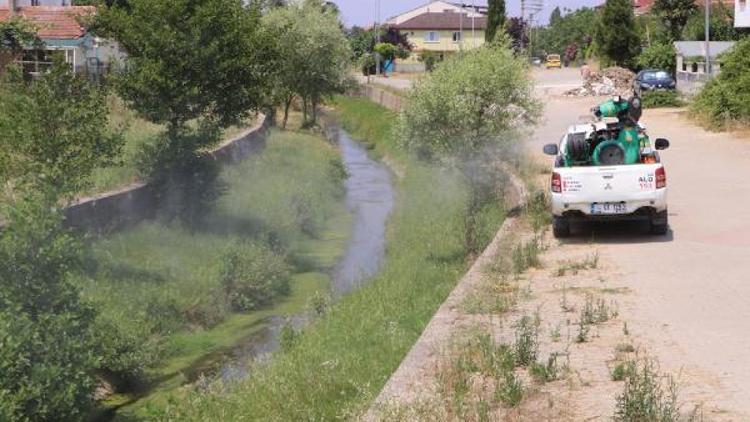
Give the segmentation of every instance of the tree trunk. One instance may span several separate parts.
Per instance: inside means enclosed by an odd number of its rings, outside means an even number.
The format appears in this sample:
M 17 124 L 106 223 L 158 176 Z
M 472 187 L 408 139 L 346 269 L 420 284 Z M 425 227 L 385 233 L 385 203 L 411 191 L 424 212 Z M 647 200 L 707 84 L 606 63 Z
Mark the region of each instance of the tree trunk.
M 303 105 L 303 127 L 306 126 L 308 119 L 308 104 L 307 97 L 303 95 L 302 99 Z
M 311 109 L 312 107 L 311 114 L 312 118 L 311 123 L 313 126 L 317 121 L 317 101 L 314 97 L 311 101 Z
M 293 96 L 289 96 L 285 101 L 284 106 L 284 113 L 282 125 L 282 129 L 286 129 L 287 124 L 288 120 L 289 111 L 291 104 L 293 100 Z

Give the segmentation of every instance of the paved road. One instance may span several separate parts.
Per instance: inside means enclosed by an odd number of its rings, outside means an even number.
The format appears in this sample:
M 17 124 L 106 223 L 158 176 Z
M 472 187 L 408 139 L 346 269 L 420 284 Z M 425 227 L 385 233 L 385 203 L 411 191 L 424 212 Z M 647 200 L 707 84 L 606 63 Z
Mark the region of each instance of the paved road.
M 637 224 L 585 227 L 570 243 L 594 241 L 593 247 L 616 263 L 619 284 L 628 285 L 634 292 L 623 315 L 633 332 L 640 336 L 666 369 L 676 373 L 682 371 L 685 397 L 694 402 L 705 402 L 710 420 L 750 420 L 750 273 L 750 139 L 738 139 L 732 134 L 709 133 L 693 125 L 679 112 L 665 110 L 649 111 L 642 118 L 652 137 L 667 137 L 673 146 L 661 155 L 667 167 L 671 231 L 667 237 L 653 237 L 645 233 L 647 228 Z M 545 120 L 534 135 L 531 147 L 538 152 L 543 144 L 557 141 L 567 126 L 597 103 L 596 98 L 547 98 Z M 541 85 L 560 85 L 572 80 L 572 74 L 536 73 Z

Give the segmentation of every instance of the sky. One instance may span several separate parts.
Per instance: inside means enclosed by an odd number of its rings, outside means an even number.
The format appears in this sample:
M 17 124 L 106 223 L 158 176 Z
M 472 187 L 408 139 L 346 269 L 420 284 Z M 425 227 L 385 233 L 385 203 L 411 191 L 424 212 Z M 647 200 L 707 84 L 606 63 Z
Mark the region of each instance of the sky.
M 338 5 L 342 12 L 344 20 L 347 26 L 356 25 L 362 26 L 372 24 L 375 19 L 378 0 L 332 0 Z M 389 17 L 402 13 L 429 2 L 431 0 L 380 0 L 381 20 L 385 20 Z M 594 6 L 603 3 L 605 0 L 542 0 L 544 4 L 544 10 L 539 14 L 543 24 L 547 22 L 552 10 L 556 7 L 575 9 L 584 6 Z M 520 16 L 521 0 L 506 0 L 507 16 Z M 486 0 L 476 0 L 476 5 L 487 4 Z M 471 3 L 472 0 L 464 0 L 465 3 Z M 453 0 L 459 3 L 460 0 Z

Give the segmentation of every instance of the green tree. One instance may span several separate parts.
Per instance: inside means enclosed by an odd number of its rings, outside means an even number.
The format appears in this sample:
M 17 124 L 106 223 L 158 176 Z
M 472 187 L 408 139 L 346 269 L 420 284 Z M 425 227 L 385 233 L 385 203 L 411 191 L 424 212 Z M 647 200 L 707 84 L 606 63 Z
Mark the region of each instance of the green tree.
M 672 44 L 665 44 L 655 43 L 644 49 L 637 59 L 637 63 L 638 67 L 643 69 L 648 68 L 665 70 L 674 73 L 676 69 L 676 52 Z
M 689 18 L 696 13 L 695 0 L 655 0 L 652 9 L 652 13 L 656 15 L 662 22 L 667 29 L 673 40 L 679 40 L 683 29 Z
M 21 79 L 19 70 L 15 68 L 0 87 L 0 150 L 12 151 L 13 159 L 8 162 L 13 165 L 12 173 L 6 167 L 6 177 L 16 183 L 28 183 L 43 186 L 55 195 L 67 199 L 88 187 L 90 173 L 96 168 L 109 164 L 119 155 L 124 140 L 120 133 L 110 131 L 107 93 L 71 71 L 70 67 L 58 56 L 50 71 L 35 83 L 27 83 Z
M 692 104 L 692 111 L 700 118 L 705 120 L 709 125 L 720 128 L 725 126 L 733 121 L 746 122 L 750 119 L 750 73 L 746 70 L 750 68 L 750 38 L 746 38 L 739 41 L 727 52 L 722 55 L 722 64 L 720 74 L 708 82 L 695 98 Z
M 271 39 L 275 40 L 279 58 L 273 78 L 277 97 L 281 99 L 285 109 L 284 124 L 286 123 L 288 109 L 295 98 L 300 98 L 303 106 L 303 119 L 306 125 L 316 123 L 318 105 L 326 97 L 344 90 L 351 54 L 347 40 L 335 15 L 320 8 L 304 4 L 271 10 L 263 19 L 263 23 Z
M 485 31 L 485 37 L 487 42 L 491 42 L 495 40 L 497 34 L 502 31 L 505 24 L 506 16 L 505 0 L 489 0 L 488 4 L 487 27 Z
M 502 159 L 517 139 L 517 131 L 536 121 L 540 108 L 533 96 L 531 80 L 527 77 L 528 67 L 524 60 L 515 56 L 506 39 L 502 45 L 468 51 L 461 57 L 448 59 L 445 64 L 438 67 L 410 91 L 400 119 L 400 139 L 404 148 L 414 152 L 424 160 L 443 163 L 460 171 L 469 185 L 468 212 L 465 234 L 466 251 L 471 254 L 478 254 L 477 227 L 477 217 L 483 205 L 492 198 L 493 175 L 500 172 L 493 165 Z
M 556 6 L 551 13 L 549 21 L 549 26 L 554 26 L 559 24 L 562 18 L 561 10 L 560 10 L 559 6 Z
M 188 121 L 200 118 L 223 127 L 237 123 L 262 105 L 266 93 L 264 79 L 271 70 L 266 66 L 270 49 L 266 39 L 260 35 L 260 12 L 255 8 L 245 8 L 241 0 L 209 0 L 198 2 L 191 0 L 129 0 L 127 8 L 118 5 L 102 8 L 97 18 L 96 27 L 102 34 L 113 37 L 128 54 L 127 66 L 115 82 L 118 93 L 139 113 L 155 123 L 167 123 L 170 131 L 180 130 Z
M 108 116 L 104 93 L 70 71 L 70 67 L 57 57 L 50 71 L 29 84 L 21 80 L 20 70 L 12 68 L 0 86 L 0 151 L 13 151 L 3 159 L 11 160 L 3 168 L 3 189 L 0 193 L 0 212 L 7 225 L 0 233 L 0 370 L 0 420 L 44 421 L 49 420 L 83 420 L 91 405 L 94 382 L 91 372 L 100 365 L 93 334 L 94 309 L 81 299 L 79 288 L 71 279 L 82 265 L 82 246 L 71 233 L 62 228 L 62 204 L 85 185 L 93 169 L 110 161 L 118 152 L 123 138 L 108 131 Z
M 115 89 L 130 107 L 152 122 L 167 125 L 162 140 L 154 145 L 146 145 L 139 156 L 139 169 L 148 177 L 159 196 L 161 209 L 168 217 L 175 217 L 195 224 L 220 194 L 217 183 L 218 169 L 214 162 L 207 159 L 204 151 L 219 140 L 221 129 L 241 122 L 252 113 L 271 103 L 269 81 L 275 61 L 272 41 L 263 32 L 259 2 L 246 6 L 242 0 L 128 0 L 126 4 L 114 3 L 109 6 L 102 6 L 93 24 L 95 33 L 115 39 L 128 54 L 127 64 L 122 72 L 114 78 Z
M 656 16 L 652 14 L 644 14 L 635 17 L 637 32 L 641 35 L 642 41 L 644 46 L 649 46 L 653 44 L 671 44 L 674 40 L 668 29 L 663 25 L 661 20 Z
M 22 17 L 15 15 L 4 21 L 0 22 L 0 55 L 7 54 L 11 56 L 15 56 L 30 46 L 41 46 L 41 41 L 37 35 L 37 28 L 30 22 Z M 4 64 L 2 61 L 0 64 Z
M 4 374 L 0 379 L 0 419 L 36 421 L 57 420 L 82 420 L 91 405 L 94 383 L 91 372 L 97 365 L 91 329 L 94 313 L 91 307 L 81 301 L 78 288 L 70 282 L 70 276 L 80 265 L 80 245 L 61 228 L 61 213 L 51 208 L 46 199 L 30 195 L 14 202 L 5 212 L 9 223 L 0 236 L 0 345 L 0 370 Z
M 595 22 L 597 18 L 596 12 L 590 8 L 581 8 L 551 20 L 549 25 L 545 28 L 535 30 L 534 50 L 533 54 L 563 54 L 566 48 L 575 42 L 583 51 L 588 47 L 595 29 Z
M 640 39 L 636 31 L 633 11 L 630 0 L 607 0 L 601 12 L 594 37 L 599 54 L 604 64 L 612 64 L 631 68 L 635 65 L 634 60 L 640 49 Z
M 711 41 L 731 41 L 738 40 L 747 35 L 749 31 L 745 28 L 734 28 L 734 10 L 729 8 L 721 3 L 711 5 L 710 22 L 709 30 Z M 682 31 L 682 37 L 684 40 L 697 41 L 701 41 L 705 40 L 705 16 L 700 13 L 695 13 L 687 22 Z

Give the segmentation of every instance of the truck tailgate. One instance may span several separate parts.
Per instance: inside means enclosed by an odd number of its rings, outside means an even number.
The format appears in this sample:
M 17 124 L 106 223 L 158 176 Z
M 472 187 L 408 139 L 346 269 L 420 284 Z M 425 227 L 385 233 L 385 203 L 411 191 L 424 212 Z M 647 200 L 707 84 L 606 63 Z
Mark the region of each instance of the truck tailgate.
M 554 170 L 561 174 L 562 192 L 566 202 L 576 203 L 615 202 L 643 199 L 653 195 L 656 188 L 655 172 L 662 164 L 636 164 L 635 165 L 559 168 Z

